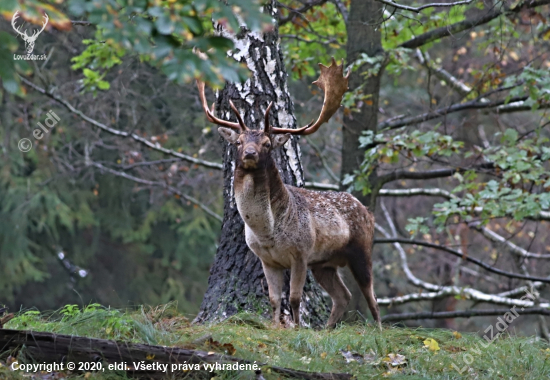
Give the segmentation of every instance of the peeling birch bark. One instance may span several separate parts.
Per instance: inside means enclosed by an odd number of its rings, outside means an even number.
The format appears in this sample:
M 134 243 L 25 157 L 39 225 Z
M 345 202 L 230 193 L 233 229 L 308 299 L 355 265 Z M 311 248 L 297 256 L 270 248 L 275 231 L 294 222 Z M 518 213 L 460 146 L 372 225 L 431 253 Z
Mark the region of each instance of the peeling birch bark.
M 240 311 L 260 312 L 268 318 L 271 314 L 271 307 L 268 297 L 268 290 L 261 263 L 245 244 L 244 224 L 239 214 L 234 200 L 233 177 L 235 165 L 235 149 L 223 141 L 224 152 L 224 218 L 220 240 L 214 263 L 211 269 L 208 288 L 195 322 L 220 321 Z M 263 128 L 265 111 L 270 101 L 274 103 L 270 113 L 271 126 L 282 128 L 296 128 L 293 105 L 287 87 L 287 77 L 279 44 L 277 30 L 263 34 L 251 31 L 243 26 L 237 35 L 231 33 L 218 24 L 214 24 L 218 33 L 234 41 L 236 48 L 227 54 L 242 63 L 246 64 L 252 75 L 245 83 L 227 83 L 225 88 L 217 94 L 216 108 L 219 117 L 229 120 L 237 121 L 230 108 L 228 100 L 232 100 L 247 126 L 253 129 Z M 329 308 L 320 288 L 309 273 L 303 293 L 301 307 L 301 319 L 306 326 L 323 326 L 328 316 Z M 285 183 L 297 186 L 304 186 L 303 174 L 297 138 L 293 137 L 280 149 L 273 152 L 273 157 L 278 165 L 281 176 Z M 287 270 L 281 311 L 284 318 L 290 320 L 289 287 L 288 283 L 289 275 Z M 266 6 L 268 11 L 272 10 L 270 6 Z

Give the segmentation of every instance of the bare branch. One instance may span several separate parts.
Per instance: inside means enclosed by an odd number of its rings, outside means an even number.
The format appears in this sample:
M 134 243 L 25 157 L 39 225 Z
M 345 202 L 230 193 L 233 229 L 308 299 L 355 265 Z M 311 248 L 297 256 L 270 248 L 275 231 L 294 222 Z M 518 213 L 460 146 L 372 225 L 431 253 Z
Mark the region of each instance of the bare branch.
M 309 145 L 313 148 L 317 155 L 320 159 L 322 164 L 326 171 L 328 173 L 332 180 L 338 183 L 339 179 L 330 168 L 326 161 L 326 160 L 321 150 L 311 139 L 312 138 L 305 137 L 306 140 Z
M 550 254 L 543 254 L 533 253 L 526 250 L 520 247 L 491 230 L 485 227 L 480 226 L 480 222 L 476 222 L 472 223 L 469 223 L 469 227 L 478 231 L 485 237 L 491 241 L 503 244 L 508 247 L 511 252 L 520 257 L 526 258 L 545 259 L 550 259 Z
M 339 189 L 338 185 L 320 183 L 318 182 L 305 182 L 304 185 L 307 188 L 319 190 L 325 190 L 323 191 L 329 190 L 334 191 L 338 191 Z
M 426 52 L 423 53 L 420 49 L 417 49 L 416 52 L 417 57 L 421 64 L 425 66 L 429 70 L 439 79 L 446 83 L 460 95 L 465 98 L 472 90 L 469 86 L 466 85 L 451 74 L 442 68 L 434 65 L 430 58 L 428 53 Z
M 88 21 L 72 20 L 70 21 L 72 25 L 93 26 L 91 25 L 95 25 L 94 24 Z
M 416 196 L 420 195 L 431 196 L 437 196 L 449 199 L 457 198 L 458 197 L 451 193 L 446 190 L 437 188 L 412 188 L 408 189 L 380 189 L 378 195 L 381 196 L 395 197 L 406 196 Z
M 289 34 L 280 34 L 279 36 L 280 38 L 293 39 L 306 43 L 318 43 L 326 45 L 333 44 L 338 44 L 338 40 L 335 38 L 331 38 L 326 40 L 321 38 L 321 39 L 308 40 L 304 38 L 297 35 Z
M 524 111 L 531 109 L 531 106 L 527 107 L 524 102 L 527 98 L 527 96 L 514 98 L 507 105 L 505 99 L 489 102 L 478 100 L 474 100 L 463 103 L 455 104 L 418 115 L 396 119 L 384 121 L 378 124 L 377 128 L 378 130 L 387 129 L 395 129 L 400 127 L 413 125 L 445 116 L 449 114 L 466 110 L 477 109 L 488 109 L 495 108 L 495 111 L 499 113 Z M 539 108 L 550 108 L 550 103 L 542 103 Z
M 512 306 L 517 306 L 525 308 L 537 306 L 543 308 L 550 308 L 550 303 L 543 303 L 536 305 L 533 300 L 523 299 L 513 299 L 496 295 L 487 294 L 477 290 L 467 287 L 463 288 L 455 286 L 443 286 L 440 291 L 436 292 L 420 293 L 416 293 L 390 298 L 378 298 L 377 300 L 379 305 L 387 305 L 387 306 L 407 303 L 438 299 L 451 296 L 460 296 L 472 301 L 482 302 Z M 533 299 L 530 297 L 524 297 L 526 298 Z
M 417 7 L 413 7 L 399 4 L 394 2 L 390 0 L 375 0 L 381 3 L 403 10 L 410 11 L 418 13 L 422 10 L 427 8 L 438 7 L 452 7 L 454 6 L 470 4 L 474 0 L 466 0 L 449 3 L 431 3 L 427 4 Z
M 498 10 L 494 9 L 480 16 L 473 18 L 467 18 L 466 20 L 438 28 L 432 30 L 415 37 L 410 40 L 405 42 L 399 46 L 402 47 L 414 49 L 444 37 L 450 36 L 463 31 L 485 24 L 502 15 L 506 15 L 520 12 L 523 9 L 529 9 L 543 5 L 550 4 L 550 0 L 528 0 L 520 3 L 520 5 L 512 9 L 502 8 Z
M 147 166 L 151 166 L 164 164 L 178 162 L 182 161 L 183 160 L 177 158 L 173 158 L 171 159 L 164 159 L 152 161 L 148 161 L 138 162 L 132 164 L 121 166 L 122 171 L 123 170 L 128 170 L 132 169 L 136 167 Z
M 426 282 L 418 278 L 413 274 L 408 265 L 406 253 L 399 242 L 393 242 L 394 246 L 397 250 L 399 254 L 402 268 L 409 282 L 415 286 L 428 290 L 433 291 L 438 291 L 442 288 L 440 286 Z M 387 210 L 383 202 L 380 202 L 388 223 L 393 232 L 395 231 L 395 227 Z M 375 222 L 375 228 L 387 238 L 393 237 L 381 226 Z
M 277 1 L 277 6 L 283 7 L 288 10 L 290 14 L 286 17 L 282 18 L 279 18 L 278 25 L 281 26 L 287 23 L 293 21 L 297 17 L 303 17 L 302 13 L 303 14 L 313 7 L 321 5 L 327 2 L 329 0 L 312 0 L 308 2 L 305 2 L 303 6 L 299 9 L 295 9 L 287 6 Z
M 416 286 L 433 291 L 428 293 L 417 293 L 391 298 L 378 298 L 379 305 L 387 305 L 398 304 L 415 301 L 431 300 L 451 296 L 455 296 L 459 295 L 468 299 L 483 302 L 513 306 L 514 305 L 524 307 L 531 307 L 535 306 L 535 302 L 530 297 L 531 301 L 522 299 L 518 300 L 491 294 L 487 294 L 469 287 L 447 286 L 438 286 L 418 279 L 410 270 L 408 266 L 406 254 L 399 241 L 393 243 L 399 253 L 401 261 L 402 268 L 406 275 L 409 282 Z M 395 231 L 395 227 L 387 209 L 382 201 L 381 203 L 382 209 L 386 219 L 392 230 Z M 375 223 L 375 228 L 384 235 L 388 239 L 396 240 L 395 233 L 393 238 L 383 227 Z M 537 306 L 549 308 L 550 304 L 540 304 Z M 404 243 L 407 240 L 402 239 Z
M 162 147 L 158 142 L 153 142 L 134 133 L 119 130 L 112 128 L 85 115 L 79 110 L 74 107 L 67 101 L 59 96 L 52 93 L 40 87 L 29 81 L 25 77 L 20 77 L 23 82 L 37 91 L 51 98 L 64 106 L 72 113 L 78 116 L 85 121 L 102 130 L 111 134 L 118 136 L 132 139 L 152 149 L 178 158 L 182 160 L 213 169 L 223 170 L 223 165 L 220 163 L 211 162 L 203 160 Z
M 479 316 L 496 316 L 503 315 L 511 311 L 509 309 L 491 309 L 487 310 L 469 310 L 459 311 L 437 312 L 424 312 L 412 313 L 392 314 L 388 314 L 382 317 L 382 322 L 398 321 L 405 320 L 432 319 L 461 318 L 467 318 Z M 513 311 L 520 315 L 550 315 L 550 310 L 545 308 L 537 307 L 532 308 L 524 308 Z
M 418 245 L 440 250 L 451 254 L 461 258 L 466 261 L 470 262 L 477 265 L 490 272 L 511 278 L 524 279 L 524 280 L 537 281 L 544 283 L 550 283 L 550 278 L 542 277 L 537 277 L 504 271 L 487 264 L 480 260 L 476 259 L 457 251 L 447 247 L 427 242 L 415 240 L 410 240 L 393 237 L 395 238 L 381 239 L 375 239 L 374 244 L 390 243 L 393 244 L 397 243 Z
M 179 190 L 163 182 L 159 182 L 151 181 L 136 177 L 128 174 L 124 172 L 118 171 L 107 167 L 99 163 L 93 162 L 89 162 L 89 164 L 109 173 L 144 185 L 163 188 L 172 193 L 177 195 L 186 200 L 198 206 L 209 215 L 211 216 L 220 222 L 223 222 L 223 217 L 212 211 L 209 207 L 205 205 L 195 198 L 183 193 Z
M 344 4 L 342 0 L 329 0 L 333 3 L 334 3 L 343 18 L 345 23 L 347 23 L 349 14 L 345 4 Z

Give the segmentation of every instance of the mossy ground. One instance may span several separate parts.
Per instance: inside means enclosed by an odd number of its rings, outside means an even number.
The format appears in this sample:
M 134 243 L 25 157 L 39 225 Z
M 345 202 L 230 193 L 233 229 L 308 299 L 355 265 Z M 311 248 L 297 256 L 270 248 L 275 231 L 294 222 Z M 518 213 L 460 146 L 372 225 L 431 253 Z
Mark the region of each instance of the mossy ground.
M 550 350 L 547 344 L 530 337 L 516 337 L 504 335 L 490 344 L 476 334 L 458 334 L 452 331 L 439 329 L 416 329 L 386 326 L 381 332 L 371 324 L 343 324 L 333 330 L 293 329 L 273 329 L 265 320 L 250 314 L 240 314 L 218 324 L 206 325 L 191 325 L 188 319 L 178 313 L 173 305 L 127 311 L 112 310 L 95 304 L 81 310 L 74 304 L 54 313 L 22 312 L 4 328 L 40 331 L 168 346 L 175 346 L 215 352 L 276 366 L 314 372 L 333 372 L 353 374 L 357 379 L 369 379 L 386 377 L 401 379 L 550 379 Z M 8 369 L 6 354 L 0 354 L 0 379 L 23 379 L 25 374 Z M 125 378 L 125 373 L 74 373 L 67 378 L 106 379 L 116 379 Z M 216 373 L 216 379 L 255 379 L 254 372 L 225 371 Z M 362 355 L 366 360 L 347 362 L 341 351 Z M 263 374 L 266 380 L 283 378 L 279 375 L 264 367 Z M 391 358 L 404 364 L 393 366 L 389 363 Z M 461 374 L 456 368 L 463 369 L 468 364 L 467 368 Z M 35 377 L 46 379 L 46 373 Z

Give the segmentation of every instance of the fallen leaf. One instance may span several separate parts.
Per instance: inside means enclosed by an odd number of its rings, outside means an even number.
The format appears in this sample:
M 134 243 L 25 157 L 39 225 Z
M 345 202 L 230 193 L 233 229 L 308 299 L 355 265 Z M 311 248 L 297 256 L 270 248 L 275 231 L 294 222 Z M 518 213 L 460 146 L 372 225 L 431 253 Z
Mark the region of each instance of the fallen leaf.
M 353 353 L 350 351 L 348 351 L 340 350 L 341 353 L 344 358 L 345 358 L 347 364 L 348 363 L 355 362 L 362 363 L 365 361 L 364 360 L 363 356 L 357 353 Z
M 227 354 L 232 355 L 234 355 L 236 352 L 236 350 L 234 346 L 230 343 L 226 343 L 221 346 L 221 347 L 225 350 Z
M 447 346 L 443 348 L 445 349 L 444 350 L 455 353 L 457 352 L 466 351 L 466 349 L 462 347 L 452 346 Z
M 394 367 L 398 366 L 405 365 L 407 364 L 407 360 L 405 356 L 403 355 L 391 353 L 385 357 L 382 361 L 390 366 Z
M 459 332 L 455 331 L 454 330 L 453 335 L 455 339 L 459 339 L 463 337 L 462 336 Z
M 440 350 L 440 348 L 437 341 L 432 338 L 428 338 L 423 342 L 426 348 L 427 347 L 430 351 L 434 351 L 435 352 L 439 350 Z

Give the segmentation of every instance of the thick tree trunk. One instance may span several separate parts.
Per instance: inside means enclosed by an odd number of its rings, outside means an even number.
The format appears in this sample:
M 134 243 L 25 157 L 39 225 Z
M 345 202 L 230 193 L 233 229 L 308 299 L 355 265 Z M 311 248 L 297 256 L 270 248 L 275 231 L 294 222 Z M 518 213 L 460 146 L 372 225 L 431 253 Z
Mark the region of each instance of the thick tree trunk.
M 233 183 L 233 174 L 235 166 L 235 149 L 224 141 L 224 218 L 219 246 L 210 274 L 209 285 L 198 315 L 195 321 L 200 322 L 221 320 L 240 311 L 260 312 L 267 317 L 271 315 L 267 285 L 260 261 L 246 245 L 244 234 L 244 224 L 239 214 L 234 200 Z M 265 34 L 251 32 L 243 28 L 237 36 L 231 35 L 218 24 L 218 32 L 234 40 L 236 49 L 231 53 L 233 58 L 246 64 L 252 73 L 252 77 L 244 84 L 228 83 L 223 91 L 219 94 L 216 107 L 219 117 L 236 121 L 227 102 L 231 99 L 239 110 L 247 126 L 254 129 L 263 128 L 263 116 L 269 102 L 273 101 L 270 120 L 273 126 L 287 128 L 296 128 L 296 121 L 293 112 L 293 106 L 286 83 L 287 76 L 284 66 L 276 30 Z M 318 286 L 309 274 L 302 299 L 301 316 L 302 324 L 316 327 L 325 324 L 329 311 L 328 305 Z M 284 182 L 297 186 L 303 186 L 303 176 L 297 139 L 293 138 L 280 149 L 273 153 Z M 282 307 L 282 316 L 290 316 L 288 272 Z
M 358 88 L 362 88 L 362 94 L 368 97 L 359 105 L 359 112 L 355 112 L 344 117 L 342 153 L 341 180 L 343 180 L 346 174 L 351 174 L 359 168 L 364 159 L 364 149 L 359 148 L 359 138 L 363 131 L 371 130 L 376 131 L 378 119 L 378 103 L 382 70 L 375 76 L 363 77 L 364 73 L 372 67 L 365 65 L 358 70 L 351 73 L 349 81 L 349 90 L 353 91 Z M 384 53 L 381 42 L 382 4 L 374 0 L 352 0 L 346 25 L 348 39 L 346 49 L 348 65 L 358 59 L 363 52 L 370 57 L 380 56 Z M 359 288 L 348 270 L 344 271 L 345 281 L 352 293 L 352 301 L 348 307 L 349 311 L 357 311 L 363 315 L 367 315 L 367 305 Z M 377 188 L 371 194 L 364 196 L 359 192 L 353 194 L 374 213 L 376 201 Z M 371 186 L 376 187 L 376 172 L 371 177 Z M 343 190 L 347 186 L 341 186 Z
M 364 73 L 370 69 L 370 65 L 364 65 L 358 70 L 350 74 L 349 87 L 351 92 L 360 87 L 365 98 L 359 106 L 359 112 L 355 112 L 344 117 L 341 175 L 343 179 L 346 174 L 351 174 L 358 169 L 364 158 L 364 149 L 359 148 L 359 138 L 364 130 L 376 131 L 378 119 L 378 108 L 380 85 L 382 70 L 375 76 L 364 77 Z M 381 42 L 382 4 L 374 0 L 352 0 L 346 27 L 348 39 L 346 49 L 348 63 L 352 63 L 364 53 L 371 57 L 380 56 L 384 53 Z M 374 211 L 376 192 L 371 196 L 364 196 L 359 193 L 355 194 L 365 205 Z M 373 180 L 377 179 L 373 174 Z

